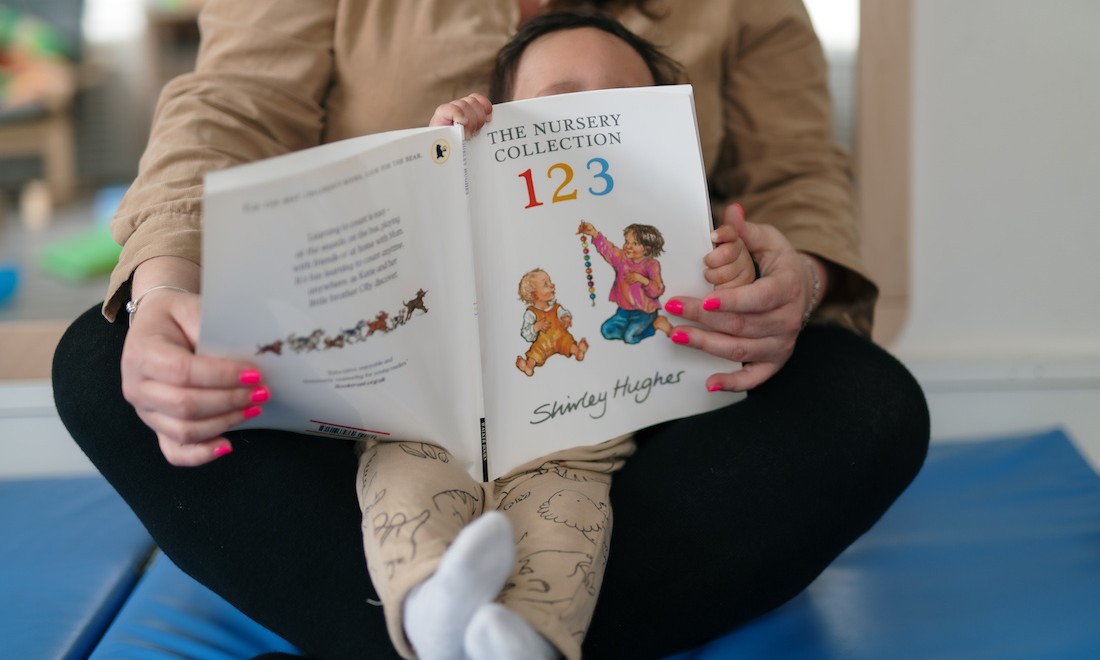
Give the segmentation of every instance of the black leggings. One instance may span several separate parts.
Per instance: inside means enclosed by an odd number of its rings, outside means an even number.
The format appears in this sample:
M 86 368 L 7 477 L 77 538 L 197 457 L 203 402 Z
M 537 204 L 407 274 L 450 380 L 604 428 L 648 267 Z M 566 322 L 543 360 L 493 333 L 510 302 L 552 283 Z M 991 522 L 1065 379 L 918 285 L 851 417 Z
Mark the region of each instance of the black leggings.
M 584 652 L 588 658 L 658 657 L 699 645 L 780 605 L 802 591 L 839 553 L 870 528 L 916 475 L 928 451 L 929 415 L 920 387 L 901 364 L 875 345 L 841 328 L 810 326 L 802 334 L 789 364 L 740 403 L 718 411 L 654 427 L 639 433 L 639 449 L 612 481 L 614 528 L 610 561 Z M 355 488 L 356 459 L 348 443 L 281 432 L 253 431 L 233 433 L 234 453 L 199 468 L 176 468 L 164 461 L 154 436 L 121 395 L 119 364 L 127 324 L 105 322 L 96 306 L 77 319 L 59 343 L 53 367 L 54 396 L 61 419 L 85 453 L 134 510 L 164 552 L 186 572 L 312 657 L 396 657 L 387 637 L 381 607 L 367 603 L 376 596 L 365 569 Z

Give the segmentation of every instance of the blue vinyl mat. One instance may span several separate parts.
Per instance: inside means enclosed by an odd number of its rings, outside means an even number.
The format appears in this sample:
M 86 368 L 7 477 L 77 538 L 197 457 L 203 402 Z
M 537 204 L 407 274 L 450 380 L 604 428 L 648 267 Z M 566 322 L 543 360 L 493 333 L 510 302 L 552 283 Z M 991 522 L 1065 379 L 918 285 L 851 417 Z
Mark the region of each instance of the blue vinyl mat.
M 716 660 L 720 658 L 881 659 L 1100 659 L 1100 479 L 1061 430 L 979 442 L 934 442 L 922 473 L 876 526 L 840 556 L 804 593 L 774 612 L 698 650 L 676 656 L 677 660 Z
M 79 658 L 88 656 L 132 591 L 154 546 L 152 539 L 116 492 L 101 477 L 24 479 L 0 480 L 0 659 Z
M 877 525 L 840 556 L 805 592 L 775 611 L 699 649 L 675 656 L 673 660 L 778 659 L 1053 659 L 1100 658 L 1100 479 L 1061 430 L 973 442 L 934 442 L 922 473 Z M 267 651 L 290 651 L 290 646 L 243 615 L 160 556 L 129 595 L 92 656 L 98 658 L 245 658 Z

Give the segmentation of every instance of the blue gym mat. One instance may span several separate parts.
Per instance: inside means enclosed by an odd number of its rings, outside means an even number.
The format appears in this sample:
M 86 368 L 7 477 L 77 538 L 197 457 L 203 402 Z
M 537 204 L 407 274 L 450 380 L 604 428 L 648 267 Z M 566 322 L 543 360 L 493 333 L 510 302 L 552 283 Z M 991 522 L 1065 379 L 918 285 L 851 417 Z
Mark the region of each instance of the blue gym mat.
M 1055 659 L 1100 658 L 1100 480 L 1062 431 L 1053 431 L 973 442 L 933 442 L 924 470 L 880 522 L 842 554 L 806 591 L 779 609 L 700 648 L 669 660 L 782 659 Z M 135 587 L 97 644 L 87 633 L 100 628 L 105 614 L 114 611 L 145 541 L 132 516 L 97 485 L 92 502 L 70 487 L 87 489 L 87 481 L 68 484 L 13 484 L 0 491 L 0 555 L 8 564 L 0 567 L 0 603 L 4 605 L 0 657 L 60 657 L 38 652 L 55 646 L 59 632 L 83 638 L 69 649 L 96 647 L 93 657 L 158 660 L 183 657 L 205 660 L 245 658 L 268 651 L 288 651 L 290 647 L 159 556 Z M 66 530 L 87 541 L 105 537 L 132 550 L 98 549 L 48 536 L 28 543 L 29 523 L 37 518 L 48 529 Z M 73 604 L 68 588 L 91 583 L 97 596 L 83 598 L 78 614 L 61 610 Z M 46 517 L 32 502 L 49 496 L 69 504 Z M 100 558 L 105 555 L 119 559 L 109 570 Z M 106 515 L 122 527 L 106 526 L 99 516 Z M 82 570 L 66 571 L 65 558 L 78 565 Z M 85 523 L 74 528 L 66 514 Z
M 676 656 L 677 660 L 782 658 L 815 659 L 1053 659 L 1100 658 L 1100 479 L 1060 429 L 1043 433 L 981 442 L 933 442 L 925 467 L 911 486 L 872 530 L 843 553 L 804 593 L 776 611 L 696 651 Z

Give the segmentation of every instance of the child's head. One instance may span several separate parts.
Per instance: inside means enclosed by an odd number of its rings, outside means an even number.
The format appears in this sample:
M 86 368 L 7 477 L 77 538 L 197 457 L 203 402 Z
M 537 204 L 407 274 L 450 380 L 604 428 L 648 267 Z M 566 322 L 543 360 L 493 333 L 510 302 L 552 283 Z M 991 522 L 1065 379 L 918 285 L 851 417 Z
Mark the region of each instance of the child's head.
M 640 258 L 630 253 L 636 245 L 641 247 L 641 256 L 654 258 L 663 253 L 664 241 L 663 236 L 655 226 L 642 224 L 631 224 L 624 229 L 624 250 L 630 258 Z
M 545 303 L 553 299 L 555 294 L 555 288 L 548 274 L 540 268 L 536 268 L 522 275 L 519 283 L 518 292 L 520 300 L 528 304 L 533 304 L 538 302 Z
M 567 92 L 676 83 L 682 79 L 681 68 L 676 62 L 659 51 L 654 45 L 632 33 L 611 16 L 591 10 L 543 14 L 524 24 L 510 42 L 498 53 L 490 85 L 490 99 L 493 103 Z

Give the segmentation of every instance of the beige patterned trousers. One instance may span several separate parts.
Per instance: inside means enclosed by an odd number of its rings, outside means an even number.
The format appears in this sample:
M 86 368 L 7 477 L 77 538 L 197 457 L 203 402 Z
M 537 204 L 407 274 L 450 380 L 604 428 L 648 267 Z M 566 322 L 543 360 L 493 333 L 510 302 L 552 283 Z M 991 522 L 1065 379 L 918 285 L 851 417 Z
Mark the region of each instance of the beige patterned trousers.
M 510 520 L 515 536 L 517 563 L 497 600 L 524 618 L 567 658 L 580 658 L 580 646 L 591 619 L 608 556 L 612 521 L 609 500 L 610 478 L 634 449 L 633 436 L 626 436 L 594 446 L 570 449 L 527 464 L 487 484 L 475 481 L 443 448 L 421 442 L 368 441 L 360 459 L 357 484 L 365 552 L 370 576 L 383 604 L 390 638 L 404 657 L 415 657 L 403 633 L 402 605 L 407 592 L 432 574 L 449 545 L 463 527 L 487 510 L 501 510 Z

